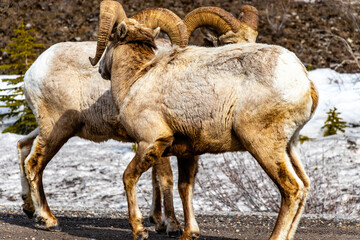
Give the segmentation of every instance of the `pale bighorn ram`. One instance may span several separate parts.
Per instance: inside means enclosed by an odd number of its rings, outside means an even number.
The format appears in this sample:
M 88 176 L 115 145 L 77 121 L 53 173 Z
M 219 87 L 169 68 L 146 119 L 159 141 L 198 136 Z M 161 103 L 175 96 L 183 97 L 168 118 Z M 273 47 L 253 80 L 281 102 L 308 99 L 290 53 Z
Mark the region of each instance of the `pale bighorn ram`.
M 88 61 L 88 53 L 96 50 L 96 42 L 72 43 L 68 42 L 55 45 L 43 53 L 35 62 L 25 74 L 24 83 L 24 90 L 26 98 L 36 117 L 40 127 L 18 142 L 18 147 L 21 175 L 23 206 L 23 210 L 30 217 L 36 214 L 36 220 L 50 230 L 60 230 L 58 221 L 51 212 L 44 193 L 42 181 L 42 174 L 47 164 L 70 137 L 76 136 L 98 142 L 114 139 L 119 141 L 132 142 L 132 138 L 124 131 L 124 127 L 119 122 L 119 111 L 112 99 L 110 92 L 110 82 L 101 78 L 97 68 L 90 65 Z M 181 234 L 181 227 L 174 214 L 172 195 L 173 179 L 169 159 L 161 158 L 162 163 L 153 168 L 154 198 L 152 216 L 157 231 L 164 230 L 162 224 L 161 199 L 161 193 L 163 193 L 166 230 L 168 234 L 176 236 Z M 154 20 L 167 32 L 173 43 L 178 45 L 185 46 L 187 42 L 186 28 L 181 19 L 169 10 L 163 9 L 154 9 L 139 13 L 141 17 L 148 15 L 152 17 L 146 20 L 150 26 Z M 170 42 L 160 40 L 159 45 L 170 49 Z M 161 18 L 160 23 L 157 18 Z
M 133 140 L 124 132 L 123 126 L 119 123 L 117 107 L 113 102 L 109 92 L 110 82 L 102 79 L 96 67 L 91 67 L 87 60 L 88 52 L 95 52 L 96 42 L 68 42 L 57 44 L 45 51 L 35 62 L 27 72 L 24 79 L 26 96 L 38 120 L 39 128 L 19 141 L 18 148 L 20 162 L 22 189 L 22 197 L 24 201 L 23 210 L 31 218 L 35 212 L 37 222 L 44 224 L 50 231 L 59 229 L 58 221 L 53 215 L 48 207 L 42 185 L 42 175 L 46 165 L 69 138 L 76 136 L 98 142 L 113 139 L 121 141 L 129 141 Z M 153 168 L 153 200 L 151 216 L 155 224 L 155 229 L 159 232 L 163 230 L 161 204 L 161 188 L 163 193 L 166 230 L 169 236 L 175 236 L 180 233 L 180 226 L 173 211 L 172 192 L 173 180 L 168 158 L 162 158 L 163 166 L 159 165 Z M 138 21 L 142 21 L 151 27 L 156 26 L 166 29 L 165 22 L 170 30 L 170 38 L 173 38 L 181 33 L 182 24 L 177 16 L 168 10 L 152 9 L 147 9 L 134 16 Z M 208 8 L 207 15 L 212 11 L 214 18 L 221 18 L 233 20 L 231 15 L 223 10 L 216 8 Z M 171 48 L 171 42 L 160 38 L 155 44 L 160 48 Z M 230 29 L 241 31 L 249 27 L 241 23 Z M 248 35 L 239 36 L 236 41 L 248 42 Z M 181 41 L 173 43 L 184 45 L 187 41 L 186 37 L 182 37 Z M 199 22 L 198 26 L 212 26 L 213 23 Z M 162 23 L 155 19 L 159 18 L 163 19 Z M 215 25 L 215 29 L 222 29 Z M 158 171 L 158 177 L 154 177 Z M 28 179 L 29 174 L 33 177 Z
M 117 2 L 108 0 L 101 3 L 100 10 L 100 23 L 97 50 L 94 58 L 89 58 L 93 66 L 97 63 L 105 50 L 111 31 L 116 33 L 113 41 L 108 46 L 100 65 L 100 71 L 108 73 L 111 80 L 111 93 L 116 104 L 120 110 L 120 120 L 126 131 L 138 144 L 137 153 L 126 169 L 123 176 L 129 211 L 129 219 L 134 239 L 148 237 L 147 231 L 142 222 L 142 216 L 137 204 L 135 186 L 142 173 L 158 162 L 161 156 L 170 152 L 181 157 L 181 151 L 177 151 L 177 144 L 188 153 L 194 155 L 205 153 L 220 153 L 230 151 L 249 151 L 278 187 L 281 194 L 281 208 L 270 239 L 293 239 L 298 224 L 304 208 L 310 182 L 305 172 L 297 153 L 296 142 L 300 130 L 313 114 L 318 103 L 318 94 L 303 65 L 293 53 L 279 46 L 252 43 L 248 44 L 232 44 L 216 48 L 188 47 L 183 48 L 175 47 L 169 50 L 161 50 L 155 55 L 156 46 L 154 40 L 160 29 L 152 30 L 127 17 L 121 5 Z M 185 218 L 185 228 L 181 240 L 199 236 L 199 230 L 191 206 L 192 192 L 196 165 L 196 161 L 183 161 L 179 158 L 179 175 L 183 175 L 183 179 L 179 178 L 179 192 L 183 203 Z

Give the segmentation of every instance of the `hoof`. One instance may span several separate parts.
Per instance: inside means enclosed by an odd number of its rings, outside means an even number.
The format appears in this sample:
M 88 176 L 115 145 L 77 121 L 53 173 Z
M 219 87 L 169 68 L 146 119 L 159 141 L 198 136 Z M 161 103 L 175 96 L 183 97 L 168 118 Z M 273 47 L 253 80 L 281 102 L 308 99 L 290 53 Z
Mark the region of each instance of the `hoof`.
M 34 213 L 35 221 L 35 227 L 39 229 L 46 230 L 47 230 L 46 226 L 45 225 L 45 221 L 44 223 L 43 218 L 35 214 Z
M 35 228 L 43 230 L 48 230 L 45 225 L 44 223 L 40 222 L 36 222 L 34 226 L 35 226 Z
M 59 224 L 57 220 L 52 221 L 52 222 L 48 220 L 47 222 L 43 217 L 39 216 L 35 216 L 35 227 L 43 230 L 47 230 L 53 232 L 57 232 L 61 231 L 61 226 L 60 228 Z
M 167 233 L 168 237 L 174 238 L 178 238 L 182 235 L 182 231 L 181 230 L 177 230 L 175 231 L 170 231 Z
M 137 237 L 137 240 L 143 240 L 148 239 L 148 232 L 149 231 L 145 230 L 144 231 L 140 233 Z
M 194 240 L 200 237 L 200 234 L 198 233 L 193 233 L 191 234 L 192 238 L 193 240 L 194 238 Z
M 151 215 L 149 218 L 149 222 L 153 224 L 155 224 L 155 221 L 153 217 Z
M 59 225 L 55 225 L 53 226 L 47 227 L 48 230 L 52 232 L 60 232 L 62 230 L 60 226 Z
M 23 212 L 26 214 L 29 219 L 32 219 L 34 216 L 34 212 L 33 211 L 29 211 L 29 210 L 23 208 Z
M 156 225 L 155 227 L 155 231 L 159 234 L 167 233 L 166 232 L 166 227 L 164 223 L 160 224 L 162 225 Z
M 198 238 L 199 238 L 200 234 L 198 233 L 183 233 L 179 239 L 180 240 L 194 240 Z
M 35 219 L 35 223 L 41 225 L 45 225 L 45 222 L 42 217 L 37 214 L 34 214 Z
M 200 237 L 200 233 L 191 233 L 191 236 L 193 240 L 198 239 Z

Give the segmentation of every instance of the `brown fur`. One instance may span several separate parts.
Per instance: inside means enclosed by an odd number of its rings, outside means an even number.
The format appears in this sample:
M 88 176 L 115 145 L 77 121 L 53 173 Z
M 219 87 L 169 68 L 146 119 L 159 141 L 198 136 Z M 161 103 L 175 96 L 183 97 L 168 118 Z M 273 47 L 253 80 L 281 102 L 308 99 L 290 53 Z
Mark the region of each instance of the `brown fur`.
M 95 51 L 96 43 L 61 43 L 43 53 L 28 71 L 24 81 L 27 100 L 32 107 L 40 127 L 18 142 L 19 161 L 23 191 L 22 196 L 24 201 L 23 210 L 30 218 L 35 214 L 37 221 L 52 231 L 59 229 L 59 222 L 53 215 L 47 203 L 42 182 L 42 174 L 47 164 L 68 139 L 74 136 L 78 136 L 92 141 L 99 142 L 111 139 L 128 142 L 133 140 L 127 133 L 119 121 L 119 110 L 113 102 L 110 92 L 110 82 L 102 80 L 95 67 L 91 67 L 85 56 L 89 52 L 89 48 Z M 154 170 L 159 176 L 154 186 L 154 195 L 161 198 L 154 198 L 154 214 L 162 216 L 161 202 L 163 197 L 166 224 L 164 226 L 162 217 L 155 218 L 155 228 L 158 232 L 165 230 L 170 234 L 178 234 L 181 228 L 175 216 L 172 197 L 173 181 L 169 158 L 161 158 L 162 164 L 155 165 Z M 44 80 L 37 73 L 42 70 L 46 70 Z M 42 58 L 47 60 L 44 66 Z M 54 55 L 47 59 L 50 53 Z
M 294 142 L 300 129 L 310 118 L 316 106 L 316 91 L 298 59 L 291 53 L 279 47 L 256 44 L 229 46 L 213 50 L 196 48 L 187 48 L 183 51 L 170 50 L 155 57 L 150 47 L 148 52 L 143 50 L 146 46 L 135 45 L 130 41 L 126 44 L 118 44 L 112 54 L 113 59 L 111 85 L 114 101 L 122 110 L 120 119 L 129 135 L 139 143 L 138 151 L 126 170 L 123 178 L 128 199 L 129 217 L 134 239 L 147 236 L 147 231 L 141 223 L 142 217 L 136 201 L 135 185 L 140 176 L 165 153 L 169 153 L 175 149 L 184 152 L 194 150 L 195 154 L 245 150 L 251 153 L 278 187 L 282 195 L 281 207 L 278 218 L 270 239 L 293 239 L 302 212 L 304 207 L 309 186 L 309 180 L 297 157 Z M 181 174 L 179 189 L 183 204 L 185 219 L 185 231 L 180 239 L 190 239 L 192 235 L 198 236 L 199 231 L 191 208 L 192 188 L 196 171 L 196 162 L 180 160 Z M 130 71 L 135 77 L 131 79 L 126 76 Z M 146 61 L 133 61 L 135 57 Z
M 318 105 L 319 97 L 318 92 L 313 82 L 311 80 L 310 84 L 311 82 L 311 97 L 313 102 L 311 110 L 312 115 L 313 115 Z

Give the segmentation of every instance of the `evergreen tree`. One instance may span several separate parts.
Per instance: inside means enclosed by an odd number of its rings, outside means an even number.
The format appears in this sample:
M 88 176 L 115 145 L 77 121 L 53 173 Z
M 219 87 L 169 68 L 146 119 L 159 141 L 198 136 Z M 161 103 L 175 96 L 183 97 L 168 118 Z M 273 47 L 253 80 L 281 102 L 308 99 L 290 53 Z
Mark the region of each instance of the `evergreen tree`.
M 2 81 L 7 83 L 8 88 L 0 89 L 0 102 L 2 102 L 1 108 L 9 108 L 11 112 L 0 114 L 0 122 L 7 118 L 16 117 L 15 123 L 4 130 L 3 133 L 8 132 L 23 134 L 27 134 L 36 128 L 37 126 L 36 120 L 31 110 L 24 97 L 24 93 L 22 87 L 23 78 L 25 73 L 34 61 L 36 54 L 34 48 L 43 48 L 44 44 L 38 44 L 34 43 L 34 37 L 30 34 L 35 30 L 26 28 L 22 21 L 19 26 L 14 31 L 15 37 L 11 38 L 11 42 L 3 49 L 0 50 L 3 52 L 7 52 L 10 56 L 12 63 L 8 64 L 0 65 L 0 69 L 5 70 L 10 74 L 18 75 L 19 76 L 13 79 L 3 79 Z
M 329 112 L 327 112 L 328 116 L 326 122 L 325 120 L 324 126 L 320 129 L 326 129 L 323 135 L 324 136 L 336 135 L 337 131 L 345 132 L 344 128 L 348 127 L 347 126 L 345 121 L 342 121 L 342 118 L 338 115 L 341 114 L 337 112 L 336 113 L 337 109 L 335 106 L 334 108 L 329 110 Z

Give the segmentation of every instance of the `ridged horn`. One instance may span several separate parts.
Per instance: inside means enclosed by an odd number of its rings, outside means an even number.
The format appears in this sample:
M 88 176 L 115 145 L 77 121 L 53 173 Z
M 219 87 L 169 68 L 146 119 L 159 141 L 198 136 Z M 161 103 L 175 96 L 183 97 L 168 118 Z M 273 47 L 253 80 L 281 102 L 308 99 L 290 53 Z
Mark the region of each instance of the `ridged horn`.
M 241 9 L 242 11 L 242 13 L 238 20 L 243 23 L 244 23 L 254 30 L 257 31 L 258 25 L 258 11 L 255 7 L 248 5 L 243 5 Z
M 161 8 L 148 8 L 138 13 L 131 18 L 134 19 L 148 27 L 153 29 L 159 26 L 161 30 L 167 33 L 172 43 L 177 45 L 181 47 L 184 47 L 188 45 L 188 37 L 186 25 L 184 23 L 181 18 L 171 11 L 167 9 Z
M 109 38 L 114 26 L 118 24 L 127 18 L 124 10 L 120 3 L 115 1 L 109 0 L 105 0 L 100 3 L 99 29 L 99 32 L 97 42 L 96 54 L 94 58 L 89 57 L 90 63 L 91 61 L 92 67 L 96 65 L 100 59 L 107 45 Z
M 188 31 L 189 37 L 196 28 L 205 26 L 209 26 L 215 29 L 220 35 L 224 34 L 229 31 L 237 32 L 240 27 L 240 23 L 232 14 L 228 12 L 223 9 L 216 7 L 201 7 L 192 11 L 185 16 L 184 21 Z

